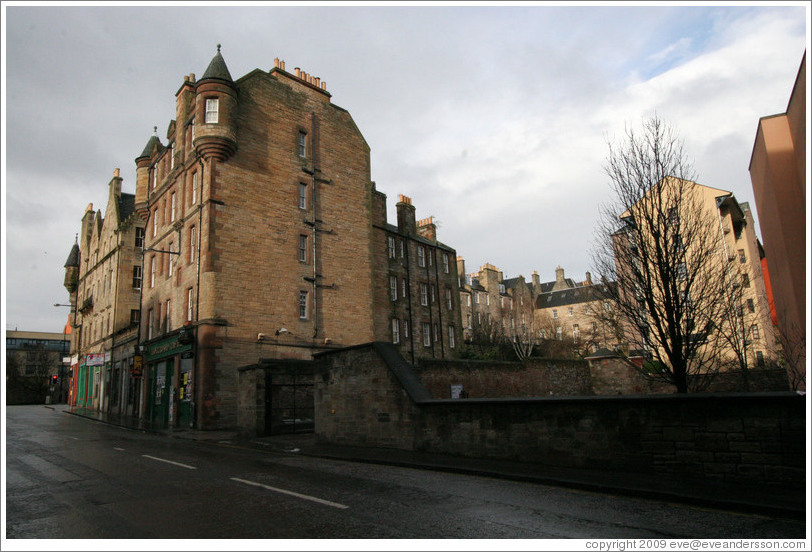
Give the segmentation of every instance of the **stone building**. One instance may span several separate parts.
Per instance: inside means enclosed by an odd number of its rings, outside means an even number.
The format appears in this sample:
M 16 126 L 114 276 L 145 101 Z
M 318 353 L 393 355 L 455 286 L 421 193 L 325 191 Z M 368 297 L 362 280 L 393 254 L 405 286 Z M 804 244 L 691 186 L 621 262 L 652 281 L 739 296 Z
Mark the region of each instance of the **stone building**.
M 804 54 L 785 112 L 759 119 L 749 168 L 775 301 L 775 307 L 783 353 L 792 385 L 797 389 L 805 389 L 806 357 L 806 314 L 808 310 L 806 291 L 808 260 L 806 256 L 807 187 L 806 126 L 806 54 Z
M 417 220 L 411 198 L 401 195 L 396 205 L 397 225 L 388 224 L 386 220 L 386 195 L 373 190 L 373 259 L 375 290 L 373 309 L 377 336 L 386 335 L 404 357 L 414 364 L 421 358 L 446 358 L 455 356 L 462 342 L 459 302 L 460 298 L 455 250 L 437 240 L 436 227 L 433 217 Z
M 488 262 L 480 267 L 479 271 L 469 274 L 465 274 L 465 260 L 461 257 L 457 257 L 457 270 L 465 278 L 460 283 L 460 314 L 466 341 L 476 340 L 497 341 L 505 339 L 528 339 L 535 335 L 533 312 L 534 297 L 541 291 L 538 274 L 535 270 L 529 283 L 522 275 L 513 278 L 505 279 L 502 271 Z
M 276 395 L 284 387 L 291 401 L 309 402 L 312 417 L 311 359 L 315 353 L 380 340 L 400 340 L 402 352 L 417 357 L 450 355 L 457 345 L 459 326 L 455 297 L 454 250 L 436 241 L 432 220 L 414 221 L 414 208 L 401 200 L 397 227 L 385 223 L 385 196 L 377 191 L 370 177 L 370 148 L 348 112 L 333 104 L 325 82 L 297 68 L 291 74 L 278 59 L 269 71 L 258 69 L 233 80 L 219 49 L 201 78 L 186 76 L 176 94 L 176 118 L 169 123 L 164 140 L 152 135 L 137 162 L 136 208 L 146 221 L 145 265 L 140 342 L 148 391 L 145 414 L 153 424 L 205 428 L 239 428 L 247 433 L 268 431 L 274 415 L 291 422 L 301 416 L 275 406 L 285 401 Z M 396 277 L 398 300 L 390 299 L 390 277 Z M 426 294 L 435 293 L 433 304 L 421 305 L 424 285 Z M 396 258 L 390 257 L 390 238 L 395 241 Z M 453 310 L 445 303 L 450 289 Z M 404 276 L 408 297 L 402 297 Z
M 601 348 L 613 350 L 626 349 L 628 345 L 618 333 L 612 314 L 613 308 L 612 302 L 607 299 L 606 286 L 615 284 L 603 282 L 593 283 L 590 272 L 586 272 L 586 279 L 580 283 L 565 277 L 565 270 L 559 265 L 556 269 L 556 281 L 542 284 L 544 291 L 536 296 L 534 313 L 536 326 L 540 339 L 570 340 L 575 347 L 586 353 L 593 353 Z
M 89 204 L 82 218 L 81 231 L 65 265 L 65 286 L 69 293 L 72 309 L 71 355 L 73 376 L 70 400 L 72 405 L 121 414 L 138 414 L 142 391 L 135 365 L 138 326 L 140 319 L 140 296 L 142 277 L 142 249 L 144 237 L 144 224 L 134 211 L 134 195 L 122 192 L 122 179 L 117 168 L 108 186 L 108 199 L 104 215 Z

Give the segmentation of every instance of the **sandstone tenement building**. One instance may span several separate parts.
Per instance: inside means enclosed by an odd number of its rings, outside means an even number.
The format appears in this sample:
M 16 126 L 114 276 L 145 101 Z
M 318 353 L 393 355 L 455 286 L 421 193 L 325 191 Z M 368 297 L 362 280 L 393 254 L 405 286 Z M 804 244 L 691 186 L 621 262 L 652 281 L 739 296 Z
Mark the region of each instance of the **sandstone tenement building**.
M 75 329 L 71 334 L 72 369 L 73 373 L 70 401 L 75 405 L 120 413 L 138 414 L 142 391 L 140 375 L 134 374 L 138 328 L 140 317 L 140 294 L 142 282 L 142 248 L 144 240 L 144 223 L 134 210 L 134 195 L 122 192 L 122 179 L 117 168 L 108 186 L 108 198 L 104 216 L 89 204 L 82 218 L 81 231 L 65 265 L 65 286 L 69 293 L 72 307 L 71 321 Z
M 386 198 L 370 179 L 370 148 L 348 112 L 332 103 L 325 82 L 297 68 L 291 73 L 278 58 L 269 71 L 257 69 L 234 81 L 219 48 L 202 76 L 186 75 L 175 95 L 176 117 L 168 123 L 163 140 L 156 129 L 136 159 L 136 195 L 121 194 L 118 173 L 112 183 L 106 220 L 89 207 L 82 221 L 82 236 L 66 264 L 66 285 L 76 306 L 74 355 L 77 360 L 73 405 L 138 416 L 159 427 L 240 428 L 248 432 L 268 429 L 268 406 L 279 386 L 267 375 L 278 372 L 312 374 L 311 360 L 316 352 L 380 340 L 394 341 L 409 360 L 453 357 L 462 340 L 454 249 L 438 241 L 432 217 L 417 221 L 410 199 L 400 196 L 397 226 L 386 222 Z
M 155 422 L 193 423 L 202 428 L 253 427 L 254 408 L 263 397 L 239 394 L 241 369 L 265 358 L 310 359 L 314 351 L 372 341 L 377 337 L 370 308 L 374 301 L 371 216 L 372 194 L 369 147 L 347 111 L 333 104 L 325 83 L 297 68 L 290 74 L 279 60 L 269 72 L 257 69 L 234 81 L 219 50 L 200 79 L 187 75 L 176 94 L 176 118 L 168 126 L 165 145 L 154 135 L 137 160 L 136 208 L 147 218 L 142 338 L 150 387 L 149 407 Z

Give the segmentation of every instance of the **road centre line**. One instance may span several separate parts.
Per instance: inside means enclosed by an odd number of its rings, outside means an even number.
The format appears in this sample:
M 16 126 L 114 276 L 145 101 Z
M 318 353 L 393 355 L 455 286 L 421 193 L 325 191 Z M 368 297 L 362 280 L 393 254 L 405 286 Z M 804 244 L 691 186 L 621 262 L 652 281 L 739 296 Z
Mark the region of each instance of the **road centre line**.
M 196 467 L 176 462 L 144 454 L 141 456 L 158 461 L 163 462 L 181 467 L 188 469 L 197 469 Z
M 270 486 L 255 482 L 231 477 L 232 480 L 246 484 L 259 487 L 279 493 L 288 495 L 340 509 L 348 509 L 348 506 L 311 496 L 298 493 L 291 491 Z

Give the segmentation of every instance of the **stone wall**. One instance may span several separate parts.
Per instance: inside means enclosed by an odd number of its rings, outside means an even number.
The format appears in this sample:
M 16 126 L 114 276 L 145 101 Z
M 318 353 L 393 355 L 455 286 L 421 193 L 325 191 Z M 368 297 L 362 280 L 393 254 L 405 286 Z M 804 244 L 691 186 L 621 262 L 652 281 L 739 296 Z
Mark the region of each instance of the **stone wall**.
M 676 392 L 675 386 L 665 382 L 647 377 L 632 363 L 621 357 L 611 356 L 612 357 L 594 358 L 589 359 L 589 366 L 592 395 L 632 395 L 655 394 L 667 394 Z
M 393 371 L 386 364 L 376 349 L 370 344 L 317 355 L 319 363 L 315 380 L 315 433 L 318 440 L 339 444 L 392 448 L 414 450 L 414 425 L 420 418 L 421 412 Z M 388 347 L 395 351 L 393 344 L 387 343 Z
M 414 369 L 423 384 L 427 388 L 434 399 L 444 399 L 451 398 L 451 385 L 462 385 L 469 398 L 491 398 L 556 396 L 573 395 L 591 395 L 589 367 L 587 361 L 565 360 L 531 359 L 524 363 L 514 362 L 462 360 L 461 361 L 422 359 Z
M 435 399 L 389 343 L 376 343 L 319 355 L 320 376 L 316 378 L 316 438 L 323 442 L 414 450 L 462 456 L 499 458 L 554 466 L 591 468 L 676 477 L 750 483 L 757 482 L 797 485 L 805 484 L 805 396 L 790 393 L 712 394 L 671 395 L 444 400 Z

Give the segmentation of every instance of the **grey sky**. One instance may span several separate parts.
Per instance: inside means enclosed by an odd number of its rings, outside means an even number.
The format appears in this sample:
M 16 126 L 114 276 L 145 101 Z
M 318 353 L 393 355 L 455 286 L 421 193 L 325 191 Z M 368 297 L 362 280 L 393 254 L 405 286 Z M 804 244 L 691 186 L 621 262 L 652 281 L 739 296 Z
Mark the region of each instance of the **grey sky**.
M 538 270 L 543 280 L 552 280 L 557 264 L 578 280 L 589 268 L 595 216 L 609 189 L 602 169 L 609 139 L 622 137 L 625 124 L 637 125 L 655 112 L 678 129 L 703 184 L 733 191 L 739 200 L 753 203 L 748 164 L 759 117 L 784 111 L 807 42 L 808 3 L 739 7 L 577 6 L 297 6 L 50 6 L 4 3 L 3 315 L 6 329 L 61 331 L 69 310 L 51 305 L 68 302 L 62 271 L 86 206 L 106 208 L 107 186 L 115 168 L 121 168 L 125 192 L 134 193 L 135 159 L 156 127 L 163 141 L 174 112 L 174 95 L 188 72 L 201 76 L 220 42 L 224 58 L 234 79 L 256 68 L 270 70 L 276 57 L 326 81 L 334 103 L 349 111 L 372 149 L 372 178 L 388 197 L 391 222 L 398 193 L 412 197 L 420 218 L 434 215 L 439 221 L 438 238 L 464 256 L 469 273 L 488 261 L 512 277 Z

